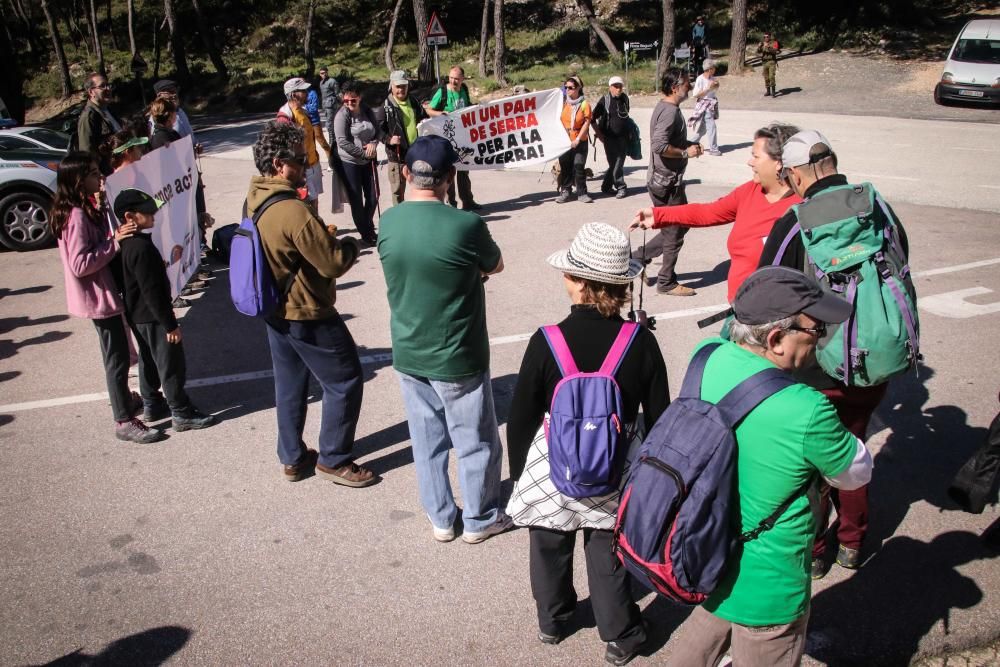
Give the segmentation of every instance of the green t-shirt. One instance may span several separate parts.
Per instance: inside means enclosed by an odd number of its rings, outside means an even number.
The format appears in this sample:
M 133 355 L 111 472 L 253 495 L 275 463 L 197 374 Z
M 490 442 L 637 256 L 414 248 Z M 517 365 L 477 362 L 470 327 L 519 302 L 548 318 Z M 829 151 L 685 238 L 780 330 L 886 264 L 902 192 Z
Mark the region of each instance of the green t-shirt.
M 408 144 L 412 145 L 416 140 L 418 135 L 416 121 L 416 113 L 411 105 L 408 101 L 398 105 Z
M 467 87 L 463 84 L 458 92 L 452 90 L 447 86 L 443 86 L 446 93 L 446 99 L 443 111 L 447 112 L 451 112 L 471 105 L 471 101 L 469 96 Z M 440 110 L 442 91 L 440 87 L 435 93 L 430 102 L 430 107 L 437 110 Z
M 474 213 L 455 209 L 440 202 L 405 201 L 385 212 L 380 221 L 378 248 L 386 284 L 391 314 L 390 323 L 394 369 L 410 375 L 441 380 L 452 380 L 487 371 L 489 367 L 489 343 L 486 322 L 485 293 L 480 272 L 494 270 L 500 261 L 501 253 L 482 218 Z
M 832 478 L 847 469 L 856 453 L 856 439 L 841 423 L 831 403 L 818 391 L 800 383 L 783 389 L 763 402 L 737 426 L 737 477 L 741 531 L 752 530 L 816 473 Z M 802 493 L 768 532 L 745 544 L 740 558 L 733 558 L 720 585 L 702 605 L 707 611 L 734 623 L 756 626 L 788 623 L 800 617 L 808 608 L 811 581 L 809 571 L 815 523 L 807 496 Z M 715 403 L 727 392 L 754 373 L 773 366 L 771 362 L 735 344 L 714 338 L 702 342 L 698 347 L 711 342 L 725 343 L 710 356 L 702 382 L 701 399 Z

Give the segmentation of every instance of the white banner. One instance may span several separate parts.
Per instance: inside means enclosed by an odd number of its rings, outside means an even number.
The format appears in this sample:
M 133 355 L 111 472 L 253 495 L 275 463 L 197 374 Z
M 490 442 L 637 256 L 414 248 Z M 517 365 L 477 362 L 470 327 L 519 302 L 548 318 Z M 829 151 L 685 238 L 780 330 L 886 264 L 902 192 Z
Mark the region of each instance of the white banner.
M 155 215 L 155 224 L 150 235 L 164 260 L 173 298 L 177 295 L 197 269 L 200 261 L 200 234 L 198 230 L 195 193 L 198 183 L 198 175 L 192 144 L 191 135 L 150 152 L 138 162 L 133 163 L 106 178 L 105 187 L 111 209 L 116 196 L 125 188 L 137 188 L 166 203 Z
M 509 169 L 542 164 L 556 159 L 570 148 L 570 138 L 560 119 L 564 103 L 561 89 L 553 89 L 508 97 L 460 109 L 426 120 L 419 125 L 420 135 L 436 134 L 444 137 L 452 143 L 462 160 L 455 166 L 460 170 Z

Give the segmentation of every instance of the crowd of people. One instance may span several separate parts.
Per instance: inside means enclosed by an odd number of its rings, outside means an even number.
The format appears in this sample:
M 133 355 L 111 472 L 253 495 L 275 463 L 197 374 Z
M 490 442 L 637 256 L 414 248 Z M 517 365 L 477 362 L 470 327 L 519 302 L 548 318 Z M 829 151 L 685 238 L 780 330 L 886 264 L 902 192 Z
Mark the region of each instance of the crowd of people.
M 693 89 L 686 70 L 667 69 L 649 128 L 651 158 L 646 185 L 653 206 L 637 211 L 630 228 L 657 229 L 657 235 L 635 250 L 620 227 L 599 222 L 583 225 L 569 247 L 546 260 L 561 275 L 570 305 L 568 316 L 532 335 L 524 352 L 510 409 L 506 448 L 514 492 L 505 506 L 500 492 L 502 448 L 491 385 L 485 282 L 505 269 L 501 250 L 492 237 L 452 143 L 439 136 L 416 136 L 420 120 L 472 104 L 459 66 L 425 104 L 411 95 L 405 72 L 392 72 L 381 118 L 363 105 L 356 82 L 339 83 L 321 69 L 320 100 L 329 140 L 309 111 L 309 82 L 293 78 L 283 86 L 287 102 L 259 134 L 252 150 L 256 170 L 247 194 L 247 214 L 255 215 L 266 262 L 285 296 L 265 321 L 274 374 L 278 453 L 284 479 L 296 483 L 314 474 L 347 487 L 367 487 L 379 478 L 354 459 L 353 446 L 364 393 L 361 362 L 351 333 L 336 308 L 336 281 L 357 263 L 361 244 L 376 246 L 387 288 L 393 363 L 406 413 L 421 503 L 436 541 L 476 544 L 521 525 L 529 530 L 529 573 L 541 643 L 555 645 L 567 637 L 578 602 L 572 576 L 574 543 L 581 532 L 591 599 L 607 662 L 624 665 L 644 647 L 648 631 L 615 551 L 619 489 L 596 496 L 572 496 L 560 490 L 548 457 L 550 407 L 568 375 L 608 373 L 621 393 L 619 434 L 637 444 L 672 407 L 666 365 L 653 332 L 621 317 L 635 281 L 654 257 L 662 256 L 656 291 L 679 297 L 695 293 L 678 282 L 674 265 L 690 227 L 731 224 L 726 321 L 721 332 L 693 350 L 703 374 L 681 392 L 720 405 L 729 392 L 765 369 L 779 369 L 795 381 L 760 401 L 733 429 L 738 443 L 734 520 L 746 532 L 780 509 L 771 526 L 732 554 L 721 581 L 682 628 L 676 663 L 713 665 L 728 652 L 736 664 L 792 665 L 801 662 L 809 614 L 810 580 L 824 576 L 834 562 L 850 570 L 861 566 L 869 513 L 867 489 L 872 463 L 864 442 L 870 417 L 886 395 L 887 378 L 861 382 L 854 373 L 866 362 L 854 349 L 856 294 L 823 271 L 823 259 L 798 231 L 838 222 L 838 197 L 869 192 L 840 174 L 832 143 L 817 131 L 774 122 L 754 132 L 748 181 L 714 202 L 687 203 L 683 174 L 690 159 L 717 153 L 715 64 L 707 59 L 694 87 L 695 114 L 686 121 L 679 107 Z M 126 128 L 107 111 L 106 80 L 96 74 L 88 85 L 91 97 L 79 126 L 79 148 L 60 165 L 53 223 L 64 267 L 70 314 L 92 319 L 98 331 L 118 438 L 148 443 L 163 436 L 142 422 L 171 416 L 175 430 L 210 427 L 215 419 L 198 410 L 184 391 L 185 357 L 162 266 L 147 236 L 160 203 L 142 191 L 124 190 L 112 204 L 100 202 L 101 178 L 191 128 L 168 84 L 149 110 L 149 134 Z M 590 127 L 603 142 L 609 165 L 600 190 L 621 199 L 627 193 L 622 171 L 630 103 L 617 76 L 592 110 L 578 75 L 566 78 L 562 119 L 572 146 L 560 159 L 558 202 L 590 201 L 584 172 Z M 317 144 L 327 153 L 334 189 L 345 188 L 360 243 L 320 218 L 317 202 L 325 184 Z M 893 210 L 874 193 L 873 200 L 902 266 L 879 267 L 887 284 L 896 279 L 909 295 L 906 234 Z M 375 164 L 378 142 L 387 148 L 393 205 L 373 224 L 378 179 Z M 317 452 L 303 440 L 310 375 L 323 392 Z M 843 369 L 821 365 L 816 357 L 836 330 L 845 336 Z M 128 391 L 129 329 L 138 348 L 140 395 Z M 448 474 L 450 449 L 455 449 L 463 504 L 457 507 Z M 919 355 L 915 321 L 903 343 L 911 366 Z M 626 479 L 630 458 L 612 456 L 610 475 Z M 118 227 L 103 223 L 102 206 L 114 209 Z M 837 508 L 836 532 L 828 525 L 831 504 Z

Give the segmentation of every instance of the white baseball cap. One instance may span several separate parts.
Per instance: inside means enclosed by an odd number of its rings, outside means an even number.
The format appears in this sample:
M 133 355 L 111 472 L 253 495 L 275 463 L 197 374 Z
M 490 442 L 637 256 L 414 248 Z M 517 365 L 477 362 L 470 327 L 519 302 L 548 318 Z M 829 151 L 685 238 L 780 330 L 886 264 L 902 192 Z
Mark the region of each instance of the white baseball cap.
M 613 76 L 609 79 L 608 84 L 609 86 L 616 85 L 624 85 L 624 80 L 619 76 Z
M 788 139 L 782 148 L 782 163 L 784 167 L 796 167 L 815 162 L 822 158 L 833 154 L 833 150 L 829 141 L 820 133 L 814 130 L 802 130 Z M 826 154 L 810 158 L 810 151 L 817 145 L 823 145 L 826 149 Z

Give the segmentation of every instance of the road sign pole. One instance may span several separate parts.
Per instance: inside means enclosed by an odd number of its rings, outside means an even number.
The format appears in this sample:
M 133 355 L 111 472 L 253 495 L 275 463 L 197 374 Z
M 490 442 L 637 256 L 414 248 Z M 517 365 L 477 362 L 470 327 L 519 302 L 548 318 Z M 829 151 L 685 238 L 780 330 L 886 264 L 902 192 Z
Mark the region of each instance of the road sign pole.
M 435 42 L 434 47 L 434 57 L 435 63 L 436 81 L 436 85 L 440 85 L 441 81 L 440 72 L 439 59 L 438 46 Z
M 630 92 L 629 85 L 629 42 L 625 40 L 624 44 L 625 68 L 625 87 L 626 93 Z

